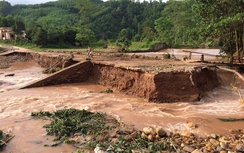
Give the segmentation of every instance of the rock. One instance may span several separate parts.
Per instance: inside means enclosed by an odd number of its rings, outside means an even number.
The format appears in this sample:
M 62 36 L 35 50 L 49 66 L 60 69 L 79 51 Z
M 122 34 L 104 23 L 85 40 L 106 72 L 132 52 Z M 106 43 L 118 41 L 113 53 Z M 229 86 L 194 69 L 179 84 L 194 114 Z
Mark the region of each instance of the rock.
M 189 122 L 188 124 L 187 122 L 187 126 L 190 128 L 197 128 L 197 124 L 193 122 Z
M 149 135 L 147 136 L 149 137 L 147 137 L 149 141 L 153 141 L 154 139 L 153 135 L 151 134 Z
M 144 126 L 143 131 L 146 135 L 152 134 L 153 136 L 155 133 L 154 129 L 151 127 L 145 127 Z
M 215 139 L 217 138 L 216 134 L 211 134 L 210 136 Z
M 201 150 L 197 149 L 195 149 L 195 150 L 190 153 L 203 153 Z
M 116 131 L 114 131 L 110 133 L 110 137 L 112 138 L 115 138 L 117 136 Z
M 156 140 L 160 140 L 161 137 L 157 135 L 155 137 Z
M 131 136 L 134 140 L 137 136 L 137 132 L 132 132 L 131 135 Z
M 191 132 L 187 131 L 182 131 L 181 134 L 181 136 L 184 136 L 189 137 L 193 135 Z
M 214 139 L 210 139 L 209 142 L 216 147 L 219 146 L 220 143 L 218 143 L 220 142 Z
M 212 145 L 209 143 L 208 142 L 205 146 L 205 147 L 207 151 L 211 151 L 212 149 Z
M 220 152 L 221 151 L 224 149 L 219 146 L 216 148 L 216 151 Z
M 142 131 L 141 138 L 146 139 L 147 139 L 147 135 L 143 132 Z
M 220 142 L 224 142 L 227 143 L 231 141 L 225 136 L 224 136 L 220 138 L 219 139 Z
M 96 148 L 94 149 L 94 153 L 107 153 L 107 152 L 100 149 L 102 148 L 98 146 L 100 145 L 96 145 Z
M 156 128 L 156 133 L 159 137 L 163 137 L 167 135 L 167 133 L 163 130 L 165 129 L 160 128 Z
M 196 149 L 194 148 L 189 146 L 185 146 L 183 149 L 184 151 L 188 152 L 192 152 Z
M 228 152 L 223 150 L 221 151 L 219 152 L 221 153 L 226 153 Z
M 244 152 L 244 145 L 238 145 L 240 144 L 236 145 L 236 151 L 243 152 Z
M 220 142 L 220 147 L 224 149 L 228 148 L 227 147 L 227 144 L 224 142 Z

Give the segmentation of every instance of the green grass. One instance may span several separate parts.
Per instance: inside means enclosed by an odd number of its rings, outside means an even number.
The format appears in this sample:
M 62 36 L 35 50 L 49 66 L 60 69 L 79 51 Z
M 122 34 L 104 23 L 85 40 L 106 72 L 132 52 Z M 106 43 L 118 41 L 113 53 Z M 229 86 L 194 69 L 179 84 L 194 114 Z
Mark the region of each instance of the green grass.
M 150 47 L 146 47 L 149 46 L 145 43 L 147 42 L 132 42 L 131 47 L 130 45 L 129 50 L 146 50 Z
M 244 118 L 217 118 L 223 122 L 233 122 L 240 121 L 244 121 Z
M 13 41 L 0 41 L 0 43 L 6 46 L 17 46 L 25 48 L 30 49 L 37 51 L 48 51 L 61 52 L 65 52 L 69 51 L 72 52 L 84 52 L 87 50 L 87 46 L 82 46 L 84 47 L 79 46 L 75 46 L 61 45 L 63 44 L 57 45 L 48 45 L 44 47 L 39 46 L 31 43 L 26 43 L 20 44 L 16 43 L 15 45 Z M 131 46 L 129 47 L 129 51 L 142 50 L 146 50 L 150 48 L 150 44 L 149 44 L 145 42 L 132 42 Z M 101 46 L 99 46 L 96 44 L 90 46 L 96 51 L 107 52 L 115 52 L 115 50 L 114 49 L 104 48 Z M 111 42 L 110 42 L 106 45 L 111 46 L 116 46 L 115 43 Z M 151 43 L 153 43 L 152 41 Z

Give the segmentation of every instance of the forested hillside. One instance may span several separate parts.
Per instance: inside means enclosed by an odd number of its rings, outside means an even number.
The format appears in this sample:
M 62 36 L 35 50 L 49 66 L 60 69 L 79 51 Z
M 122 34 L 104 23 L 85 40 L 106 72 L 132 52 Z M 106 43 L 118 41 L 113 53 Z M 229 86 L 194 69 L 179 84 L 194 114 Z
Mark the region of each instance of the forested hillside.
M 8 1 L 0 1 L 0 12 L 2 15 L 0 18 L 0 26 L 12 26 L 15 32 L 19 33 L 22 29 L 26 30 L 26 39 L 17 38 L 14 43 L 31 43 L 42 46 L 58 45 L 59 46 L 69 45 L 74 46 L 86 46 L 92 43 L 105 48 L 108 42 L 113 42 L 125 48 L 129 46 L 131 41 L 136 42 L 144 42 L 149 45 L 155 42 L 163 42 L 172 47 L 178 47 L 182 46 L 193 47 L 219 47 L 224 51 L 231 54 L 238 51 L 239 55 L 243 49 L 243 36 L 244 32 L 243 28 L 244 18 L 244 0 L 223 1 L 189 0 L 170 0 L 166 3 L 159 1 L 143 1 L 143 2 L 131 0 L 110 0 L 104 2 L 100 0 L 60 0 L 53 2 L 48 2 L 43 4 L 29 5 L 16 5 L 12 6 Z

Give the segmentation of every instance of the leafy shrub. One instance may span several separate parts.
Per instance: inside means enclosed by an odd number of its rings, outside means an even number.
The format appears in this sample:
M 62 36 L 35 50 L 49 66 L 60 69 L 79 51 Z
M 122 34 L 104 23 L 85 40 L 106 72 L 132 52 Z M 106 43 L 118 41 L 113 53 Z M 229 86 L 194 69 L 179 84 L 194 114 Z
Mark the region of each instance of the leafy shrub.
M 170 59 L 171 57 L 172 56 L 168 53 L 166 54 L 164 54 L 162 55 L 164 59 Z

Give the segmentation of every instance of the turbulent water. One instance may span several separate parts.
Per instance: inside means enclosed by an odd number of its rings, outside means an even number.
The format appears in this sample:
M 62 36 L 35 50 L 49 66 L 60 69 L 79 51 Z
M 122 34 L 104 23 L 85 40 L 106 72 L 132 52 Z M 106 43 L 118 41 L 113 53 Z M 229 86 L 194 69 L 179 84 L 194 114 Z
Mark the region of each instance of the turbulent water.
M 89 111 L 100 111 L 112 115 L 122 122 L 133 125 L 140 130 L 146 126 L 158 126 L 163 127 L 166 131 L 179 132 L 184 130 L 188 130 L 194 133 L 204 136 L 212 133 L 221 134 L 227 134 L 230 129 L 244 129 L 244 122 L 224 123 L 216 118 L 236 117 L 240 118 L 244 116 L 243 105 L 239 99 L 239 95 L 230 88 L 219 87 L 208 93 L 204 97 L 201 101 L 192 103 L 183 103 L 183 102 L 167 104 L 162 104 L 150 103 L 143 99 L 132 96 L 126 95 L 115 90 L 114 93 L 103 93 L 108 87 L 85 83 L 60 85 L 54 86 L 18 90 L 18 88 L 38 79 L 45 77 L 46 75 L 41 73 L 42 69 L 35 63 L 28 62 L 26 63 L 15 63 L 9 68 L 4 70 L 0 69 L 0 130 L 7 132 L 12 132 L 15 136 L 2 152 L 31 153 L 61 152 L 63 153 L 74 152 L 78 149 L 66 144 L 56 147 L 44 147 L 44 144 L 51 144 L 52 137 L 46 135 L 46 131 L 42 126 L 46 124 L 47 120 L 37 120 L 30 117 L 31 112 L 44 111 L 55 111 L 66 107 L 70 108 L 85 109 Z M 186 123 L 192 121 L 198 124 L 198 128 L 191 129 L 186 126 Z M 6 74 L 16 74 L 13 76 L 5 77 Z

